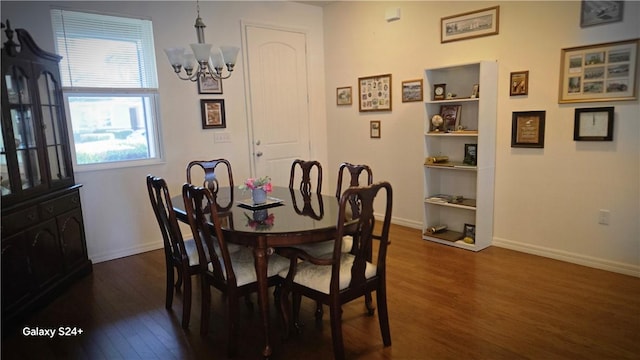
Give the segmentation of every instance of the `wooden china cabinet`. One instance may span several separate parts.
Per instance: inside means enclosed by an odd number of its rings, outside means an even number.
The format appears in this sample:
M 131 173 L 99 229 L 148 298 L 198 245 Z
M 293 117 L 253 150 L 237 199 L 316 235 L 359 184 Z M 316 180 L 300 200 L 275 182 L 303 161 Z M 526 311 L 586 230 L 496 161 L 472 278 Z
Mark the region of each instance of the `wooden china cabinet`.
M 8 21 L 2 25 L 8 40 L 3 44 L 1 61 L 2 77 L 2 111 L 0 161 L 1 212 L 2 322 L 3 329 L 14 325 L 39 306 L 46 304 L 76 279 L 92 271 L 92 264 L 87 255 L 86 243 L 79 191 L 82 186 L 74 181 L 58 64 L 62 57 L 41 50 L 25 29 L 12 30 Z

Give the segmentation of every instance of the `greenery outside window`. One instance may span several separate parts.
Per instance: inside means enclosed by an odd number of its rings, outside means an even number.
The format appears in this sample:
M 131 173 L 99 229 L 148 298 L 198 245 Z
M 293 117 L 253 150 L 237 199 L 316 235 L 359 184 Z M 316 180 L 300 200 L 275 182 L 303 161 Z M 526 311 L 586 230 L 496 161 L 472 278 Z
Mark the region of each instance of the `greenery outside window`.
M 157 162 L 161 157 L 158 126 L 159 120 L 158 87 L 152 24 L 150 20 L 55 9 L 51 9 L 51 13 L 57 54 L 63 56 L 60 67 L 64 96 L 72 135 L 74 167 L 78 170 L 90 170 L 147 164 Z

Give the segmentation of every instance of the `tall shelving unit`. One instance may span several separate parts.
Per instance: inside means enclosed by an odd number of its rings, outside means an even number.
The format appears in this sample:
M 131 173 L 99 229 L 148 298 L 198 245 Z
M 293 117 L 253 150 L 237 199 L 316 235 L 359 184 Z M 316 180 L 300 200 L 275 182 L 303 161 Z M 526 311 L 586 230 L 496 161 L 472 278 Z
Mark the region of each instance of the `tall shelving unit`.
M 423 239 L 470 250 L 479 251 L 491 245 L 493 236 L 494 181 L 495 163 L 495 140 L 497 116 L 497 77 L 498 67 L 496 61 L 480 61 L 480 62 L 424 69 L 425 94 L 424 151 L 425 156 L 424 173 L 424 198 Z M 433 131 L 432 118 L 434 114 L 440 114 L 442 105 L 460 105 L 460 116 L 458 125 L 462 126 L 464 130 L 444 131 Z M 465 144 L 477 144 L 477 164 L 473 166 L 463 163 L 465 152 Z M 434 100 L 434 88 L 435 84 L 446 84 L 446 92 L 456 94 L 455 97 L 442 100 Z M 463 242 L 465 225 L 475 227 L 475 243 Z M 433 157 L 448 157 L 446 162 L 431 163 L 426 160 Z M 433 232 L 429 230 L 439 225 L 446 225 L 446 231 Z M 479 84 L 478 96 L 472 97 L 473 86 Z

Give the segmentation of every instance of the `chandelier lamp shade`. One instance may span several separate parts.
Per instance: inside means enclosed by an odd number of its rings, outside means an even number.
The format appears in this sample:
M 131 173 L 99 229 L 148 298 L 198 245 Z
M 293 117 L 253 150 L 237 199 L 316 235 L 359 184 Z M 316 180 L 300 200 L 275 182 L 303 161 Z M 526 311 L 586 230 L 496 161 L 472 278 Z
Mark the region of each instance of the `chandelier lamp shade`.
M 183 80 L 197 81 L 200 78 L 211 77 L 215 79 L 226 79 L 230 77 L 234 68 L 239 50 L 239 47 L 229 46 L 222 46 L 219 48 L 215 48 L 210 44 L 205 43 L 204 34 L 205 25 L 200 16 L 199 2 L 197 5 L 197 18 L 194 26 L 196 30 L 197 40 L 196 44 L 190 44 L 191 52 L 187 51 L 184 47 L 173 47 L 164 49 L 176 75 Z M 227 70 L 227 74 L 223 75 L 225 65 Z

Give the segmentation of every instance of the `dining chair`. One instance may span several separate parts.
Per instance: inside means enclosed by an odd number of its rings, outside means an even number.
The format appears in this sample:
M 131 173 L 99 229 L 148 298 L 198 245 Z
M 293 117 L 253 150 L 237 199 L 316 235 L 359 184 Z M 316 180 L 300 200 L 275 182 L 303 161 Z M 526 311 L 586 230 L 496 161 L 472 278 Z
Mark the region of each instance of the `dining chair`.
M 183 299 L 182 328 L 187 329 L 189 325 L 190 320 L 192 289 L 190 277 L 199 273 L 199 259 L 195 243 L 192 238 L 184 240 L 173 208 L 169 191 L 166 182 L 163 178 L 147 174 L 146 180 L 149 198 L 163 238 L 167 281 L 166 286 L 166 298 L 165 305 L 167 309 L 171 309 L 174 293 L 174 286 L 177 291 L 183 284 Z M 177 274 L 177 280 L 174 285 L 174 267 Z
M 311 256 L 307 253 L 294 248 L 284 248 L 284 253 L 288 253 L 290 260 L 289 268 L 281 272 L 280 276 L 285 279 L 282 285 L 281 303 L 285 338 L 289 335 L 290 317 L 291 310 L 294 327 L 299 328 L 300 295 L 313 299 L 329 306 L 334 356 L 338 360 L 345 358 L 342 331 L 342 305 L 376 291 L 379 323 L 384 346 L 390 346 L 391 342 L 386 295 L 386 259 L 392 208 L 392 187 L 387 181 L 360 187 L 351 187 L 345 190 L 341 197 L 337 223 L 337 232 L 333 252 L 328 256 L 320 258 Z M 381 194 L 383 189 L 386 196 L 380 203 L 385 207 L 376 209 L 376 215 L 384 211 L 382 222 L 375 220 L 374 213 L 374 199 Z M 348 233 L 353 236 L 353 247 L 350 253 L 343 252 L 341 246 L 343 236 Z M 357 197 L 360 210 L 357 217 L 348 209 L 352 197 Z M 288 297 L 291 292 L 293 296 L 293 309 L 291 309 Z M 373 249 L 376 255 L 374 261 L 369 257 Z
M 350 176 L 349 179 L 349 187 L 360 186 L 360 180 L 361 174 L 366 173 L 367 185 L 371 185 L 373 182 L 373 174 L 371 168 L 367 165 L 362 164 L 358 165 L 352 164 L 348 162 L 344 162 L 339 166 L 338 173 L 338 177 L 336 191 L 336 198 L 340 199 L 342 192 L 342 188 L 346 179 L 344 179 L 344 175 L 345 171 L 348 171 Z M 357 210 L 357 206 L 352 202 L 356 199 L 351 199 L 352 204 L 351 205 L 354 211 Z
M 202 186 L 209 189 L 213 195 L 217 195 L 219 190 L 223 186 L 227 186 L 232 190 L 234 186 L 231 163 L 226 159 L 219 158 L 221 159 L 205 160 L 196 160 L 189 162 L 186 168 L 187 183 L 193 184 L 192 179 L 193 173 L 195 172 L 194 167 L 200 167 L 203 173 L 204 173 Z M 218 210 L 228 210 L 233 204 L 233 191 L 231 191 L 229 204 L 218 204 Z M 220 176 L 223 170 L 226 169 L 226 177 Z M 222 170 L 218 170 L 218 174 L 215 174 L 219 165 Z
M 298 186 L 301 191 L 307 193 L 316 192 L 314 193 L 320 194 L 322 185 L 322 166 L 318 161 L 312 160 L 307 161 L 299 159 L 297 159 L 292 162 L 289 182 L 289 188 L 293 190 L 296 180 L 298 172 L 301 174 L 300 181 Z M 313 189 L 314 187 L 311 178 L 314 172 L 316 176 L 315 187 L 315 192 Z
M 182 191 L 189 224 L 191 228 L 199 257 L 201 280 L 201 323 L 200 334 L 204 336 L 208 334 L 211 302 L 211 296 L 210 287 L 214 287 L 226 295 L 227 303 L 226 319 L 228 330 L 228 356 L 234 356 L 237 350 L 238 336 L 238 328 L 237 324 L 239 309 L 238 301 L 240 297 L 245 296 L 258 291 L 258 286 L 252 249 L 246 248 L 233 252 L 230 251 L 221 228 L 217 206 L 213 195 L 209 189 L 188 184 L 183 185 Z M 277 273 L 287 270 L 289 263 L 287 259 L 275 254 L 269 256 L 267 273 L 268 279 L 268 286 L 280 285 L 281 279 Z

